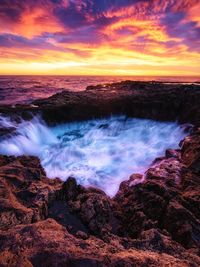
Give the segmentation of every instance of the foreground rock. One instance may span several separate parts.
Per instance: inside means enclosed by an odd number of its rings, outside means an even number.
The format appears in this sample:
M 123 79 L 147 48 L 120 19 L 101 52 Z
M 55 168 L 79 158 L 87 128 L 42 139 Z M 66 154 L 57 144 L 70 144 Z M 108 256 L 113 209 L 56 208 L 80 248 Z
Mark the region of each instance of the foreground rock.
M 103 191 L 93 188 L 85 188 L 77 184 L 75 178 L 70 178 L 64 183 L 58 179 L 47 179 L 37 157 L 0 157 L 0 180 L 1 184 L 0 191 L 0 206 L 1 210 L 0 217 L 0 266 L 42 266 L 64 266 L 170 266 L 200 266 L 200 201 L 199 197 L 200 187 L 200 177 L 198 168 L 192 166 L 198 157 L 196 144 L 200 144 L 200 132 L 196 130 L 196 133 L 186 138 L 182 145 L 182 149 L 175 151 L 166 151 L 166 157 L 157 159 L 147 171 L 144 177 L 138 174 L 131 176 L 129 180 L 122 183 L 116 197 L 111 200 Z
M 147 252 L 140 249 L 133 248 L 130 242 L 130 248 L 125 248 L 123 245 L 123 240 L 113 237 L 109 242 L 105 242 L 92 236 L 85 240 L 76 237 L 70 234 L 67 230 L 52 219 L 47 219 L 47 220 L 32 224 L 17 226 L 6 232 L 0 232 L 0 237 L 1 251 L 0 256 L 1 266 L 42 266 L 65 266 L 69 267 L 96 266 L 109 266 L 113 267 L 126 266 L 177 266 L 181 267 L 186 266 L 199 266 L 200 262 L 199 258 L 191 254 L 186 252 L 183 257 L 181 256 L 185 251 L 176 244 L 167 239 L 169 250 L 172 245 L 177 251 L 172 256 L 165 253 L 160 254 L 160 253 L 152 251 Z M 150 242 L 145 238 L 137 243 L 141 244 Z M 158 234 L 156 238 L 165 239 L 165 238 Z
M 26 224 L 35 222 L 46 218 L 48 214 L 48 204 L 51 199 L 55 198 L 55 193 L 59 190 L 61 186 L 61 182 L 57 179 L 48 179 L 45 174 L 42 168 L 38 159 L 34 157 L 21 157 L 17 158 L 13 157 L 2 157 L 1 155 L 0 160 L 0 229 L 5 230 L 9 229 L 9 228 L 19 224 Z
M 145 181 L 142 184 L 132 185 L 134 175 L 130 181 L 123 182 L 119 191 L 115 198 L 115 202 L 120 203 L 119 219 L 121 223 L 121 233 L 134 238 L 138 238 L 144 230 L 155 228 L 168 233 L 172 239 L 179 243 L 187 249 L 191 249 L 199 255 L 200 241 L 200 212 L 200 201 L 199 197 L 200 189 L 200 177 L 176 159 L 169 159 L 165 158 L 159 163 L 149 169 L 146 173 Z

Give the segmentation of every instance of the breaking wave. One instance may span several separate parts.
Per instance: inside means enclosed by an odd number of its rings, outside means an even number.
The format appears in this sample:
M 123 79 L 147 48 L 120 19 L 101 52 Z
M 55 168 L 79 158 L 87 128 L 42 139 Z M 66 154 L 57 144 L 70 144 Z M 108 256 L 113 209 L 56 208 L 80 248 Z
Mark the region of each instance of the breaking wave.
M 15 134 L 1 141 L 0 146 L 0 153 L 8 155 L 33 155 L 39 157 L 48 177 L 50 178 L 59 177 L 64 180 L 71 176 L 75 177 L 79 183 L 85 186 L 95 186 L 105 191 L 108 195 L 113 196 L 117 191 L 120 183 L 124 180 L 128 179 L 132 173 L 144 173 L 145 170 L 156 157 L 162 156 L 167 148 L 177 148 L 179 142 L 186 134 L 183 127 L 175 123 L 160 122 L 149 120 L 128 118 L 120 116 L 105 119 L 91 120 L 83 122 L 77 122 L 62 124 L 52 127 L 48 127 L 40 118 L 35 118 L 30 121 L 13 122 L 7 118 L 0 117 L 0 125 L 6 127 L 13 127 L 16 129 Z

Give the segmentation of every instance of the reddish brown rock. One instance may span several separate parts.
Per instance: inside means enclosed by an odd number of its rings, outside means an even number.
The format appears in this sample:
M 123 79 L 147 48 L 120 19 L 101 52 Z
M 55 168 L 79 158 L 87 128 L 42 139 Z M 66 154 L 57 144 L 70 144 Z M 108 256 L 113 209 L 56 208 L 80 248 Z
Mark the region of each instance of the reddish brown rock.
M 199 173 L 200 171 L 200 134 L 200 128 L 198 128 L 193 134 L 185 138 L 184 143 L 183 141 L 181 153 L 182 153 L 182 159 L 185 165 L 188 167 L 192 168 L 193 171 L 197 173 Z
M 162 161 L 158 170 L 158 165 L 152 166 L 146 174 L 149 178 L 141 184 L 130 185 L 135 181 L 142 178 L 140 174 L 131 176 L 130 180 L 122 183 L 116 197 L 112 200 L 100 190 L 93 188 L 86 189 L 76 183 L 75 179 L 71 178 L 63 184 L 59 179 L 47 179 L 38 159 L 33 157 L 4 157 L 0 156 L 1 168 L 2 193 L 1 198 L 2 215 L 0 237 L 0 258 L 1 266 L 40 266 L 41 262 L 46 266 L 128 266 L 134 263 L 134 266 L 167 266 L 198 266 L 200 261 L 194 254 L 198 254 L 198 229 L 199 225 L 197 208 L 189 209 L 186 205 L 194 201 L 196 195 L 187 195 L 187 187 L 183 188 L 172 181 L 177 175 L 176 169 L 169 174 L 169 161 L 178 159 L 170 158 Z M 49 216 L 55 219 L 47 219 Z M 164 253 L 162 257 L 160 257 L 160 253 Z
M 128 266 L 175 266 L 177 267 L 190 266 L 198 267 L 200 263 L 200 259 L 196 256 L 187 252 L 178 245 L 167 238 L 155 233 L 144 233 L 143 238 L 135 244 L 138 248 L 134 248 L 134 241 L 129 243 L 129 248 L 123 246 L 124 240 L 114 236 L 106 243 L 92 236 L 86 240 L 80 239 L 72 235 L 62 226 L 52 219 L 48 219 L 37 223 L 16 226 L 7 231 L 0 231 L 0 262 L 2 267 L 23 266 L 27 267 L 32 266 L 46 266 L 50 267 L 55 266 L 67 266 L 71 267 L 94 266 L 105 267 L 109 266 L 113 267 Z M 150 249 L 148 252 L 143 248 L 148 245 Z M 172 250 L 171 255 L 164 252 Z M 155 244 L 160 248 L 156 252 Z M 165 249 L 162 244 L 166 245 Z M 152 239 L 152 241 L 147 240 Z
M 90 188 L 86 189 L 79 185 L 77 185 L 75 178 L 69 178 L 63 185 L 60 193 L 61 199 L 65 200 L 71 212 L 80 218 L 90 232 L 94 234 L 102 236 L 106 232 L 114 232 L 116 231 L 115 227 L 117 222 L 115 217 L 114 217 L 112 208 L 113 202 L 104 192 L 98 189 L 94 188 Z
M 183 141 L 182 147 L 181 151 L 172 156 L 167 154 L 167 158 L 163 158 L 155 161 L 153 166 L 148 169 L 145 175 L 145 180 L 139 184 L 134 185 L 134 181 L 138 176 L 131 176 L 130 180 L 123 182 L 118 193 L 115 198 L 115 202 L 120 203 L 118 206 L 119 210 L 117 214 L 121 223 L 121 234 L 135 238 L 139 237 L 144 229 L 158 228 L 163 231 L 164 229 L 170 234 L 171 238 L 179 243 L 186 248 L 196 248 L 197 254 L 200 246 L 200 186 L 200 177 L 193 165 L 197 158 L 198 146 L 200 142 L 200 135 L 195 133 Z
M 61 188 L 61 182 L 57 179 L 56 181 L 55 179 L 51 180 L 47 178 L 41 165 L 38 159 L 34 157 L 12 157 L 0 156 L 0 207 L 1 210 L 0 215 L 0 229 L 7 229 L 15 225 L 25 223 L 29 223 L 44 219 L 47 217 L 48 211 L 48 203 L 53 196 L 53 193 Z

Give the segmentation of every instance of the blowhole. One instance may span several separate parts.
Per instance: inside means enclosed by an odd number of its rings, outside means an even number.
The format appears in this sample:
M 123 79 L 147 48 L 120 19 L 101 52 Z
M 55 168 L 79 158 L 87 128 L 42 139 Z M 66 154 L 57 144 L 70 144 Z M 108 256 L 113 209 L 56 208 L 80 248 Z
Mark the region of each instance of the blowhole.
M 35 118 L 30 121 L 26 121 L 13 125 L 10 119 L 1 120 L 8 125 L 16 128 L 15 134 L 3 140 L 0 145 L 0 153 L 8 155 L 33 155 L 39 157 L 48 177 L 53 178 L 58 177 L 65 180 L 70 176 L 76 177 L 78 183 L 85 186 L 93 186 L 101 189 L 112 197 L 117 193 L 120 183 L 125 180 L 129 179 L 130 175 L 134 173 L 139 173 L 143 174 L 154 159 L 165 155 L 165 150 L 170 148 L 177 149 L 179 143 L 187 134 L 187 129 L 175 122 L 161 122 L 143 119 L 129 118 L 122 116 L 116 116 L 103 119 L 90 120 L 82 122 L 65 123 L 52 127 L 47 126 L 41 119 Z

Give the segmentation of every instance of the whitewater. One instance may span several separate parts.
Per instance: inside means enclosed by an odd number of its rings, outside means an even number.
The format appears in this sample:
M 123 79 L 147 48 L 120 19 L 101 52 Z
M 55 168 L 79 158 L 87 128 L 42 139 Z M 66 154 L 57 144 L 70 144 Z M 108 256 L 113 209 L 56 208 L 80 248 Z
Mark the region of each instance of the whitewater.
M 115 195 L 121 182 L 128 179 L 132 173 L 144 173 L 145 171 L 155 158 L 164 155 L 166 149 L 171 148 L 175 149 L 178 148 L 178 144 L 186 135 L 185 127 L 179 125 L 175 122 L 161 122 L 143 119 L 127 118 L 123 116 L 108 117 L 109 118 L 61 124 L 53 127 L 48 126 L 42 119 L 37 117 L 29 121 L 13 122 L 8 118 L 0 117 L 0 127 L 11 127 L 15 129 L 15 133 L 0 141 L 0 153 L 6 155 L 12 155 L 16 156 L 23 155 L 30 155 L 39 157 L 41 163 L 49 178 L 58 177 L 65 181 L 69 176 L 75 177 L 78 183 L 87 187 L 91 186 L 99 188 L 103 190 L 111 197 Z

